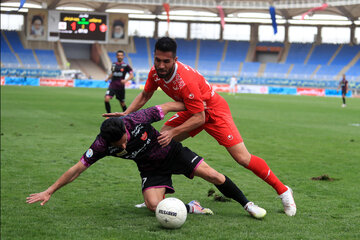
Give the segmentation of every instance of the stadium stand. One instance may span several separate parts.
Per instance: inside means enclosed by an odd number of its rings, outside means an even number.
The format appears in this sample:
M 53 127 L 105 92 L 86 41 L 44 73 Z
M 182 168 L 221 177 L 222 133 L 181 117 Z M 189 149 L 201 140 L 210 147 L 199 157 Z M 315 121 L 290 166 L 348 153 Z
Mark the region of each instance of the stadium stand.
M 316 73 L 314 77 L 316 79 L 335 79 L 335 78 L 344 66 L 342 65 L 322 65 L 318 71 Z
M 217 72 L 218 64 L 222 59 L 223 52 L 224 48 L 224 41 L 205 40 L 201 40 L 200 43 L 200 52 L 198 66 L 198 70 L 203 73 L 206 74 L 216 74 Z
M 263 77 L 286 77 L 287 74 L 290 66 L 292 64 L 280 63 L 267 63 L 266 66 Z
M 4 67 L 19 67 L 20 65 L 20 64 L 13 52 L 11 50 L 7 43 L 2 34 L 1 35 L 1 62 Z
M 319 65 L 309 64 L 294 64 L 294 66 L 292 70 L 291 71 L 288 76 L 294 78 L 310 78 L 311 76 L 315 71 L 318 66 Z
M 35 58 L 32 50 L 28 49 L 24 49 L 17 32 L 13 31 L 5 31 L 5 34 L 7 38 L 15 52 L 19 57 L 24 67 L 31 68 L 38 68 L 39 66 Z
M 134 37 L 134 42 L 136 50 L 136 53 L 129 53 L 128 55 L 131 60 L 133 66 L 137 68 L 139 70 L 149 70 L 149 61 L 147 42 L 146 38 Z
M 330 44 L 323 44 L 315 46 L 314 50 L 311 55 L 307 63 L 308 64 L 317 64 L 326 65 L 333 56 L 338 48 L 339 46 L 340 45 Z
M 357 62 L 346 72 L 346 76 L 348 79 L 359 80 L 360 80 L 360 57 Z
M 40 64 L 41 68 L 55 69 L 59 68 L 58 61 L 57 63 L 56 57 L 53 50 L 48 50 L 36 49 L 34 50 Z
M 346 65 L 357 55 L 360 50 L 360 45 L 351 46 L 349 45 L 343 45 L 343 46 L 339 52 L 331 63 L 331 65 Z
M 292 43 L 286 60 L 286 63 L 297 64 L 304 64 L 306 58 L 312 46 L 311 44 L 304 44 L 296 43 Z
M 245 62 L 244 61 L 243 66 L 241 73 L 241 77 L 242 76 L 254 77 L 258 75 L 258 73 L 261 63 L 257 62 Z
M 228 44 L 224 60 L 221 64 L 221 65 L 220 69 L 221 73 L 228 75 L 238 75 L 239 71 L 240 63 L 245 61 L 249 48 L 250 43 L 249 42 L 239 41 L 228 41 Z
M 178 46 L 177 55 L 180 61 L 194 68 L 195 68 L 196 56 L 197 50 L 196 52 L 197 42 L 198 41 L 194 40 L 176 39 L 177 44 Z
M 258 41 L 257 46 L 270 47 L 284 47 L 284 43 L 278 42 L 259 42 Z

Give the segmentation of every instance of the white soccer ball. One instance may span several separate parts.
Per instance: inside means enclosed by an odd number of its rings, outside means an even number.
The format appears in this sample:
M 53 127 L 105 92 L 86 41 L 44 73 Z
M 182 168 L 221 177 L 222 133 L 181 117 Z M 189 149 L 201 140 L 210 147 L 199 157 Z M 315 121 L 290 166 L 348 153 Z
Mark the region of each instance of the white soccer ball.
M 175 228 L 179 228 L 185 223 L 187 216 L 187 210 L 184 203 L 180 200 L 176 198 L 167 198 L 161 201 L 158 205 L 156 209 L 156 217 L 157 219 L 163 227 L 168 228 L 174 229 Z

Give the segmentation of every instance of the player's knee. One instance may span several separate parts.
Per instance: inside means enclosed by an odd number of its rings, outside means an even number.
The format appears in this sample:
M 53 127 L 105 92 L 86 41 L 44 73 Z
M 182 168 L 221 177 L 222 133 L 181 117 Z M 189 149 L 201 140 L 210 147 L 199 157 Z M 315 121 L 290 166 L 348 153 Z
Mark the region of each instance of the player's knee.
M 155 212 L 157 206 L 159 202 L 160 201 L 145 201 L 145 203 L 148 209 L 151 211 Z

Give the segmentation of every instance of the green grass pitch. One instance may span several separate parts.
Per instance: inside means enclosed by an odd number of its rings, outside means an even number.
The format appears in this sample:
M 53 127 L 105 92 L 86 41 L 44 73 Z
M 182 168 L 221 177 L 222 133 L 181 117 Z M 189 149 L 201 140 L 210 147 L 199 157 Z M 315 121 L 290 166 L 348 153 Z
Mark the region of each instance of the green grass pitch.
M 296 217 L 289 217 L 284 214 L 280 200 L 273 189 L 250 172 L 235 163 L 225 149 L 204 131 L 195 138 L 186 140 L 184 144 L 205 158 L 206 162 L 219 171 L 229 176 L 242 190 L 249 199 L 267 210 L 268 214 L 262 221 L 250 217 L 237 202 L 219 202 L 206 195 L 212 185 L 201 179 L 190 180 L 182 176 L 173 176 L 176 193 L 172 195 L 186 202 L 196 199 L 214 211 L 214 216 L 190 215 L 182 228 L 177 230 L 167 230 L 160 227 L 153 213 L 145 209 L 135 209 L 133 205 L 142 202 L 141 181 L 135 164 L 131 161 L 109 157 L 99 161 L 82 174 L 78 179 L 56 192 L 45 206 L 25 204 L 25 199 L 31 193 L 43 191 L 71 166 L 77 162 L 98 134 L 104 108 L 103 97 L 106 89 L 1 86 L 1 239 L 188 239 L 360 239 L 360 190 L 360 99 L 347 99 L 347 108 L 341 108 L 341 98 L 241 94 L 234 96 L 223 94 L 230 106 L 235 121 L 250 152 L 265 159 L 278 178 L 293 188 L 298 210 Z M 171 100 L 159 90 L 146 106 L 158 104 Z M 315 181 L 310 178 L 326 174 L 334 181 Z M 128 105 L 140 90 L 127 90 Z M 122 111 L 117 100 L 111 100 L 112 111 Z M 163 121 L 155 124 L 158 129 Z

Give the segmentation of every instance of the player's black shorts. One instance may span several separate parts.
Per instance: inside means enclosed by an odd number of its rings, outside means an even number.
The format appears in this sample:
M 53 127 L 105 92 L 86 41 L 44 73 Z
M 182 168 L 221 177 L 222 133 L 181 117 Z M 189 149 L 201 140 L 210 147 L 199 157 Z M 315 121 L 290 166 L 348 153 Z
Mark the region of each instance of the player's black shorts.
M 175 191 L 172 185 L 172 180 L 171 178 L 172 174 L 182 174 L 191 179 L 194 177 L 194 173 L 196 169 L 203 160 L 204 159 L 186 147 L 182 147 L 180 151 L 173 157 L 168 159 L 167 163 L 162 167 L 155 171 L 149 172 L 141 172 L 140 175 L 142 179 L 142 191 L 152 188 L 160 188 L 165 187 L 167 193 L 174 193 Z
M 108 95 L 112 97 L 115 95 L 116 95 L 116 98 L 120 101 L 125 101 L 125 88 L 115 89 L 110 89 L 110 88 L 106 91 L 106 95 Z
M 346 88 L 342 88 L 341 91 L 342 89 L 342 95 L 346 95 Z

